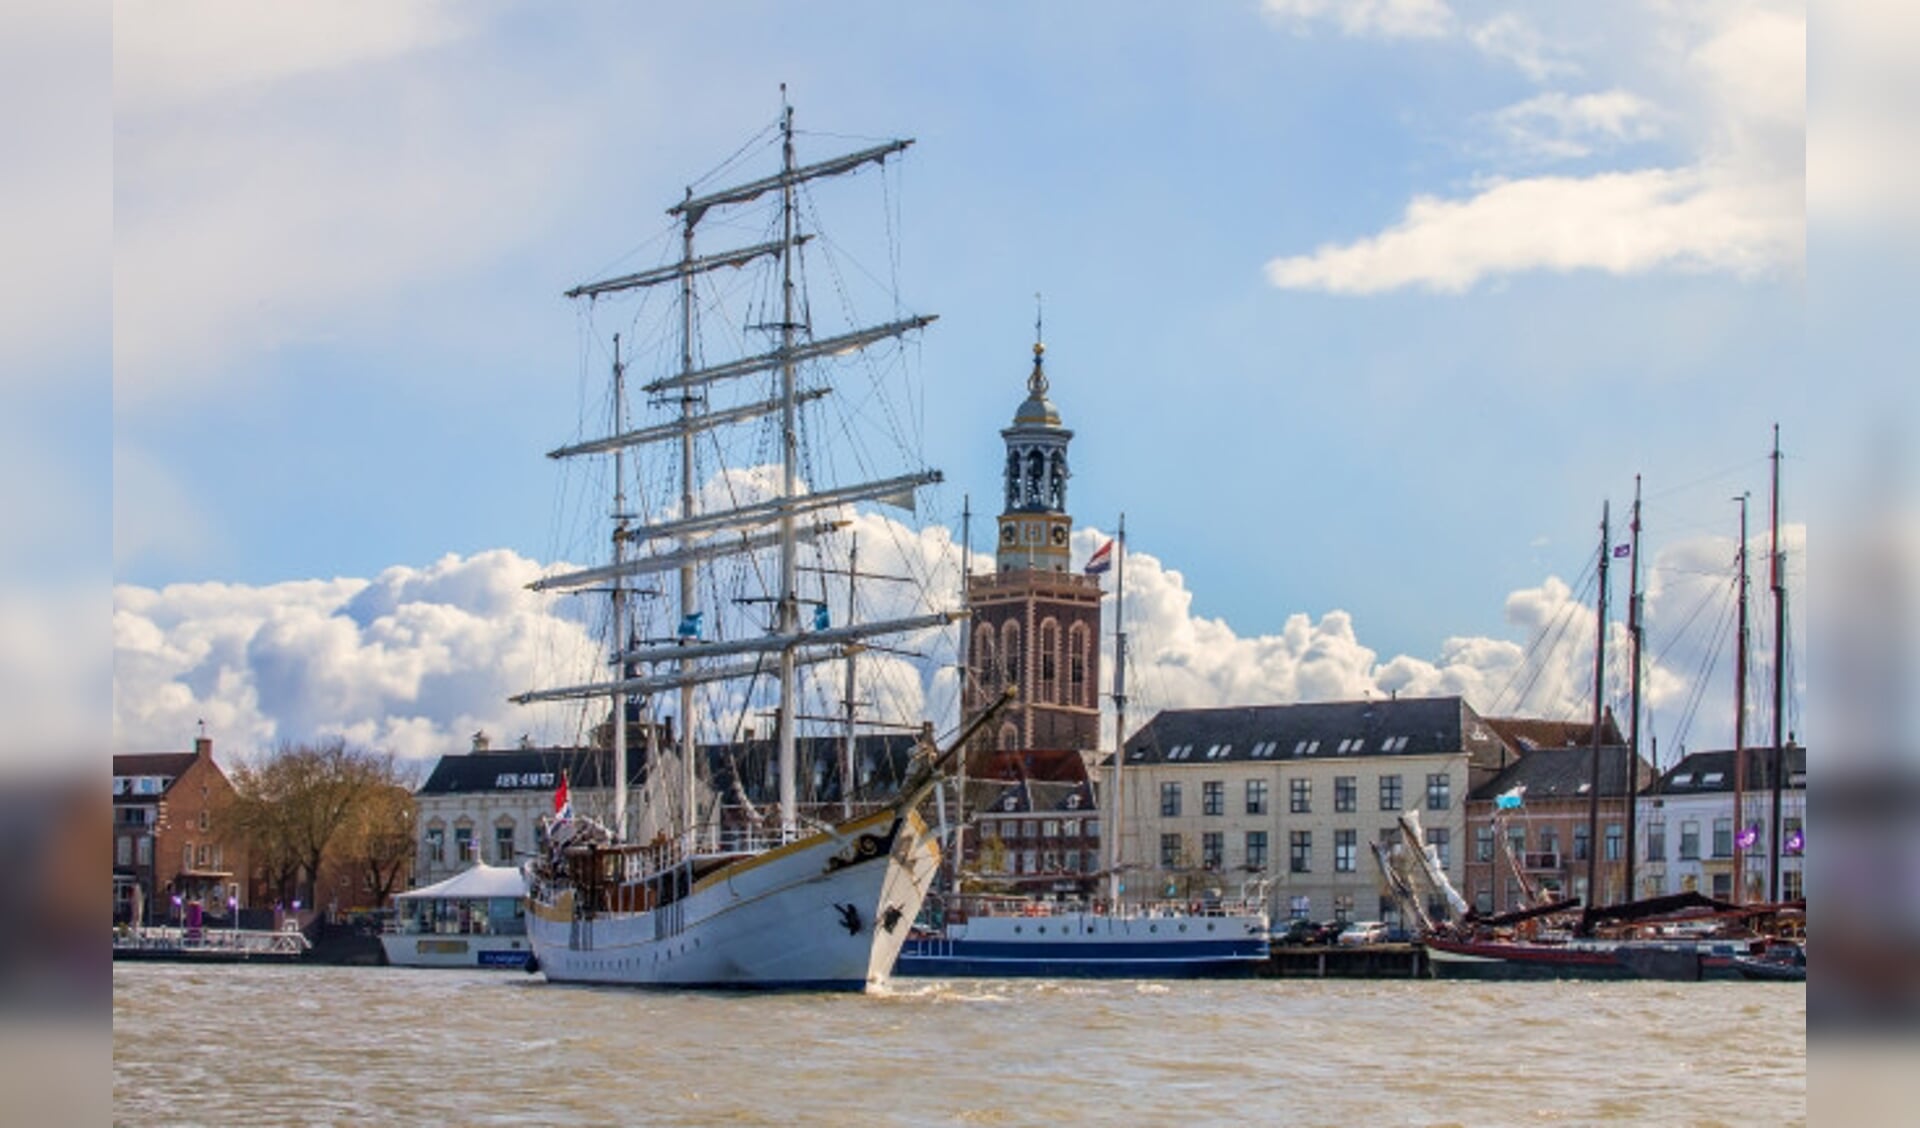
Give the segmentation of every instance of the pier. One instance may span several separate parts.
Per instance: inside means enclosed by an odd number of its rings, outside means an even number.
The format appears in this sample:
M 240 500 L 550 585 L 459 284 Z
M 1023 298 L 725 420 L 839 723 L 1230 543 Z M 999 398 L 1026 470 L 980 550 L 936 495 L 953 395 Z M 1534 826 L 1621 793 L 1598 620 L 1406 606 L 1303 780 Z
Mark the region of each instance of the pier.
M 1255 973 L 1262 978 L 1352 978 L 1356 979 L 1427 978 L 1429 974 L 1425 950 L 1417 943 L 1390 943 L 1345 947 L 1325 945 L 1274 947 L 1269 960 Z

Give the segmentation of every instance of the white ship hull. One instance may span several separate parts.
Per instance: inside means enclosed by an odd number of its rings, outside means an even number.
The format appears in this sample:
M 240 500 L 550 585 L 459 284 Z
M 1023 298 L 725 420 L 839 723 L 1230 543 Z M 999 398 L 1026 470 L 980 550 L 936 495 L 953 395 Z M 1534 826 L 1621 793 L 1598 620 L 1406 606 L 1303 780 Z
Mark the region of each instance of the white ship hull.
M 475 934 L 443 935 L 419 933 L 387 933 L 380 936 L 388 964 L 395 966 L 420 967 L 477 967 L 519 970 L 524 968 L 531 953 L 529 939 L 523 935 Z
M 550 982 L 712 988 L 862 990 L 886 982 L 938 867 L 940 854 L 919 815 L 889 810 L 730 864 L 700 879 L 685 898 L 652 911 L 575 913 L 573 891 L 562 891 L 549 902 L 530 897 L 529 934 L 539 969 Z

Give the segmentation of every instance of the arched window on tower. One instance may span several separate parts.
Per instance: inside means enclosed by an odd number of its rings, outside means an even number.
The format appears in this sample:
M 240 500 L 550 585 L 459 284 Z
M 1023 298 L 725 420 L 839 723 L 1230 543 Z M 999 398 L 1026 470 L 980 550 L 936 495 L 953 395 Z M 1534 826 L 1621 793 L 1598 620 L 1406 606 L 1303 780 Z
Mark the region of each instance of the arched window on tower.
M 1016 685 L 1024 694 L 1029 688 L 1023 682 L 1022 674 L 1023 668 L 1020 623 L 1016 620 L 1010 620 L 1002 625 L 1001 634 L 1002 659 L 1006 683 Z
M 1038 641 L 1039 683 L 1036 696 L 1038 701 L 1044 703 L 1054 703 L 1058 701 L 1058 660 L 1059 634 L 1056 621 L 1052 618 L 1046 618 L 1041 624 Z
M 999 740 L 999 746 L 1001 750 L 1015 750 L 1018 746 L 1018 727 L 1010 721 L 1001 725 Z
M 1029 453 L 1028 460 L 1026 499 L 1027 505 L 1033 507 L 1043 506 L 1045 502 L 1044 486 L 1046 471 L 1046 456 L 1041 452 L 1036 450 Z
M 1066 506 L 1066 484 L 1068 472 L 1065 449 L 1054 451 L 1051 457 L 1051 466 L 1049 478 L 1049 507 L 1057 511 L 1065 512 Z
M 1068 655 L 1068 703 L 1078 706 L 1091 706 L 1093 702 L 1087 676 L 1089 631 L 1085 623 L 1076 622 L 1069 628 L 1067 645 Z
M 974 679 L 982 699 L 990 699 L 998 693 L 1000 682 L 994 629 L 989 625 L 981 625 L 973 635 L 974 655 Z

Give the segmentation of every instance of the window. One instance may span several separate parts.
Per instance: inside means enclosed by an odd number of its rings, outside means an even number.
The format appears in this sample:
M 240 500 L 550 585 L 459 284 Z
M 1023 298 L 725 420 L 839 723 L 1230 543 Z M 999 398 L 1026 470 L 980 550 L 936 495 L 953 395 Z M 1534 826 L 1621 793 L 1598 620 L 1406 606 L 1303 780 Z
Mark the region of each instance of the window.
M 1202 834 L 1202 868 L 1211 871 L 1219 871 L 1223 866 L 1223 834 L 1219 832 L 1208 832 Z
M 1303 874 L 1311 872 L 1311 831 L 1290 831 L 1290 849 L 1289 870 L 1293 873 Z
M 1679 846 L 1679 859 L 1685 861 L 1700 860 L 1700 824 L 1694 820 L 1687 820 L 1682 822 Z
M 1080 832 L 1080 822 L 1076 819 L 1061 820 L 1059 830 L 1060 836 L 1068 838 L 1077 837 Z
M 1307 895 L 1296 895 L 1289 898 L 1289 918 L 1303 920 L 1309 918 L 1311 911 L 1311 898 Z
M 1491 889 L 1481 889 L 1476 891 L 1474 902 L 1475 911 L 1482 915 L 1491 915 L 1494 911 L 1493 893 Z
M 1713 825 L 1713 856 L 1717 858 L 1731 857 L 1733 850 L 1733 820 L 1728 817 L 1715 819 Z
M 1451 869 L 1451 837 L 1449 828 L 1429 828 L 1425 831 L 1427 844 L 1433 846 L 1442 869 Z
M 1295 779 L 1290 781 L 1290 813 L 1302 814 L 1311 812 L 1311 779 Z
M 1357 776 L 1338 776 L 1334 780 L 1335 808 L 1336 813 L 1351 813 L 1357 809 Z
M 1266 831 L 1247 831 L 1245 835 L 1245 845 L 1246 865 L 1249 870 L 1261 871 L 1266 868 L 1268 861 L 1268 836 Z
M 1084 825 L 1084 833 L 1086 838 L 1091 839 L 1096 839 L 1100 837 L 1100 822 L 1098 818 L 1088 818 Z
M 116 843 L 115 864 L 120 867 L 128 867 L 132 866 L 133 844 L 133 838 L 126 836 L 117 836 Z
M 472 828 L 464 827 L 455 827 L 455 861 L 469 861 L 473 856 L 473 843 Z
M 1666 827 L 1664 822 L 1650 822 L 1648 828 L 1646 860 L 1650 862 L 1664 862 L 1666 858 Z
M 1088 705 L 1094 704 L 1086 689 L 1087 660 L 1086 656 L 1088 632 L 1084 623 L 1075 623 L 1068 629 L 1068 656 L 1069 704 Z
M 1624 840 L 1624 827 L 1619 824 L 1608 824 L 1605 829 L 1603 861 L 1616 862 L 1622 860 L 1622 851 Z
M 1357 851 L 1357 831 L 1350 829 L 1335 830 L 1334 841 L 1334 869 L 1336 873 L 1351 873 L 1356 871 Z
M 212 863 L 212 853 L 210 844 L 202 842 L 199 846 L 197 852 L 198 866 L 203 870 L 211 869 Z
M 1805 895 L 1802 871 L 1796 868 L 1782 869 L 1781 876 L 1781 887 L 1783 899 L 1790 901 L 1803 900 Z
M 210 813 L 204 809 L 199 812 L 197 821 L 198 825 L 198 829 L 202 832 L 208 832 L 210 829 Z
M 1041 837 L 1051 839 L 1059 837 L 1059 821 L 1050 819 L 1042 821 L 1041 830 Z
M 1219 816 L 1224 814 L 1224 782 L 1216 780 L 1203 781 L 1203 814 L 1209 816 Z
M 1476 827 L 1475 834 L 1475 862 L 1486 863 L 1493 861 L 1495 840 L 1494 835 L 1494 828 L 1490 825 L 1484 824 Z
M 1402 809 L 1403 793 L 1401 776 L 1397 774 L 1383 775 L 1379 778 L 1379 806 L 1381 811 L 1398 811 Z
M 1027 839 L 1034 839 L 1038 837 L 1038 820 L 1029 819 L 1022 822 L 1022 836 Z
M 1591 846 L 1588 826 L 1583 822 L 1574 827 L 1574 837 L 1573 856 L 1575 861 L 1583 861 L 1589 858 Z
M 1524 826 L 1514 825 L 1508 828 L 1509 846 L 1516 858 L 1522 858 L 1526 851 L 1526 830 Z
M 1264 779 L 1251 779 L 1246 782 L 1245 806 L 1247 815 L 1263 815 L 1267 813 L 1268 791 L 1268 781 Z
M 496 826 L 495 831 L 495 861 L 501 864 L 510 864 L 513 860 L 515 852 L 514 837 L 514 828 L 510 826 Z
M 1448 773 L 1432 773 L 1427 776 L 1427 791 L 1426 808 L 1431 811 L 1446 811 L 1450 805 L 1450 777 Z
M 152 865 L 153 847 L 153 839 L 149 837 L 142 837 L 137 840 L 135 845 L 136 853 L 136 865 L 146 867 Z
M 1162 869 L 1174 869 L 1180 867 L 1182 852 L 1181 836 L 1177 834 L 1161 834 L 1160 839 L 1160 864 Z
M 1782 825 L 1783 831 L 1781 851 L 1784 856 L 1798 856 L 1803 853 L 1804 845 L 1803 820 L 1798 817 L 1788 816 L 1783 818 Z
M 1050 618 L 1042 622 L 1039 635 L 1039 673 L 1040 681 L 1038 699 L 1045 704 L 1057 701 L 1057 663 L 1058 635 L 1056 621 Z
M 1177 781 L 1162 781 L 1160 788 L 1160 813 L 1162 817 L 1178 817 L 1181 813 L 1181 784 Z
M 1732 875 L 1727 873 L 1719 873 L 1712 876 L 1712 897 L 1718 900 L 1729 900 L 1732 894 Z
M 1019 623 L 1013 619 L 1002 624 L 1001 638 L 1004 673 L 1004 681 L 1009 684 L 1021 685 L 1022 657 L 1022 643 Z
M 1334 918 L 1338 921 L 1344 923 L 1349 922 L 1353 919 L 1354 907 L 1354 898 L 1352 894 L 1338 894 L 1333 898 Z
M 1000 824 L 998 820 L 982 820 L 980 824 L 983 840 L 998 840 L 1000 836 Z

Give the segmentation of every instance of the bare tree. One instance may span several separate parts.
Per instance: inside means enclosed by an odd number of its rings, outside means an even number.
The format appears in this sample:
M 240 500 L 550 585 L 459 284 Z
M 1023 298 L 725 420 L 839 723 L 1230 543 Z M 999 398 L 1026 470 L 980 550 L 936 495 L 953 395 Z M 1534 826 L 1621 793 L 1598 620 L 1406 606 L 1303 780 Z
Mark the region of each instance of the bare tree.
M 397 763 L 390 755 L 351 747 L 338 738 L 320 743 L 284 743 L 270 755 L 240 764 L 231 775 L 236 793 L 229 816 L 280 895 L 285 896 L 290 885 L 312 899 L 315 884 L 332 849 L 345 848 L 365 805 L 380 804 L 390 813 L 395 809 L 391 789 L 405 790 Z M 406 832 L 411 847 L 410 804 Z
M 382 906 L 406 878 L 416 851 L 414 825 L 416 809 L 408 776 L 389 755 L 383 766 L 383 778 L 372 783 L 357 802 L 342 836 L 340 856 L 357 877 L 359 886 L 372 894 L 374 903 Z

